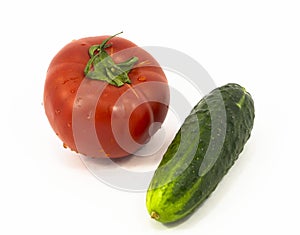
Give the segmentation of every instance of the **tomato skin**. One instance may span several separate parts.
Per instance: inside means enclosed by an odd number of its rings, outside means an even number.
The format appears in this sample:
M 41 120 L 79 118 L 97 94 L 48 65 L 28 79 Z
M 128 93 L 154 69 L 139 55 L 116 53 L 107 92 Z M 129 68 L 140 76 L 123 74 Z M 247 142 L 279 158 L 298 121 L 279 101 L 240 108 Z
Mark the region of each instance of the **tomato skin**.
M 60 50 L 50 63 L 47 73 L 44 89 L 44 104 L 46 115 L 52 128 L 65 145 L 72 150 L 91 157 L 104 157 L 117 158 L 126 156 L 134 152 L 147 142 L 150 136 L 149 129 L 154 122 L 162 123 L 166 116 L 169 103 L 169 90 L 166 77 L 158 62 L 147 52 L 133 43 L 121 37 L 114 37 L 107 43 L 112 44 L 106 50 L 116 63 L 120 63 L 134 56 L 138 57 L 138 61 L 134 68 L 128 73 L 131 83 L 118 87 L 109 84 L 103 81 L 88 79 L 84 74 L 84 69 L 89 59 L 88 49 L 93 45 L 99 44 L 109 36 L 100 36 L 96 37 L 90 37 L 72 41 Z

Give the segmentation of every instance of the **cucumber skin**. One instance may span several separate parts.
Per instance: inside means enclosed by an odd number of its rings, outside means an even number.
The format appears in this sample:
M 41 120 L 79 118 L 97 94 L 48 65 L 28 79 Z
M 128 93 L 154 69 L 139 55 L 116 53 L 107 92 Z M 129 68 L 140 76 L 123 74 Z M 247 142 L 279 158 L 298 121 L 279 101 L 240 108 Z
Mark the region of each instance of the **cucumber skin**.
M 201 100 L 193 109 L 188 117 L 187 117 L 168 148 L 155 172 L 148 189 L 146 197 L 146 203 L 148 211 L 151 217 L 162 223 L 167 223 L 174 222 L 183 218 L 192 213 L 214 190 L 223 177 L 234 163 L 243 149 L 245 144 L 250 136 L 254 121 L 254 104 L 251 96 L 244 88 L 237 84 L 231 83 L 215 89 Z M 204 156 L 209 159 L 217 159 L 210 164 L 204 164 L 204 170 L 203 170 Z M 214 130 L 212 127 L 212 119 L 213 120 Z M 201 166 L 202 171 L 198 172 Z M 195 132 L 195 126 L 198 128 Z

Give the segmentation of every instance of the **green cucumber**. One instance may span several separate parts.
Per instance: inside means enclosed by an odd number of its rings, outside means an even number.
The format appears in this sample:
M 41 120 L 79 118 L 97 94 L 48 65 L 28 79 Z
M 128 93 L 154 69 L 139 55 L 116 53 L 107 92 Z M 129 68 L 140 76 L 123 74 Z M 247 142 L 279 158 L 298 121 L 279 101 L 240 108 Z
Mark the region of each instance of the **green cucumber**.
M 231 83 L 215 89 L 207 95 L 193 108 L 168 148 L 155 172 L 148 189 L 146 197 L 146 203 L 148 211 L 151 217 L 162 223 L 168 223 L 177 221 L 185 217 L 195 210 L 214 190 L 223 177 L 234 163 L 243 149 L 245 144 L 249 138 L 253 127 L 254 117 L 254 104 L 250 94 L 240 85 Z

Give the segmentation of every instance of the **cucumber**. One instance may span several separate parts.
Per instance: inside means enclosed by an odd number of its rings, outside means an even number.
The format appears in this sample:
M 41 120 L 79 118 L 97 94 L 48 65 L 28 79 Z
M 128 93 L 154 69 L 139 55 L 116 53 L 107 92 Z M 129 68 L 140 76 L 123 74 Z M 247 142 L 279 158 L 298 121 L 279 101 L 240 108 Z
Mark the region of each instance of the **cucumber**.
M 244 88 L 237 84 L 231 83 L 215 89 L 210 93 L 201 99 L 199 103 L 194 107 L 175 136 L 164 155 L 158 167 L 155 172 L 147 191 L 146 200 L 147 209 L 151 217 L 162 223 L 168 223 L 177 221 L 192 213 L 214 190 L 223 177 L 234 163 L 243 149 L 245 144 L 249 138 L 253 125 L 255 113 L 253 100 L 251 96 Z

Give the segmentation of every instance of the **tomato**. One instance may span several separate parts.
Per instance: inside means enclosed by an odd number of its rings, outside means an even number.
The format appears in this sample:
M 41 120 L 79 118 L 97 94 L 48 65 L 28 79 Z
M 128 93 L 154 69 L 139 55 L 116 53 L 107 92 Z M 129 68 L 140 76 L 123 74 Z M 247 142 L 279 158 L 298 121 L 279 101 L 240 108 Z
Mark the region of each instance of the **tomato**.
M 44 104 L 45 112 L 51 126 L 56 134 L 63 142 L 65 147 L 84 155 L 97 158 L 102 157 L 118 158 L 132 154 L 144 145 L 158 129 L 163 122 L 167 114 L 170 96 L 167 79 L 162 69 L 156 60 L 147 52 L 130 41 L 115 35 L 110 37 L 104 36 L 90 37 L 74 40 L 61 49 L 52 60 L 48 69 L 44 89 Z

